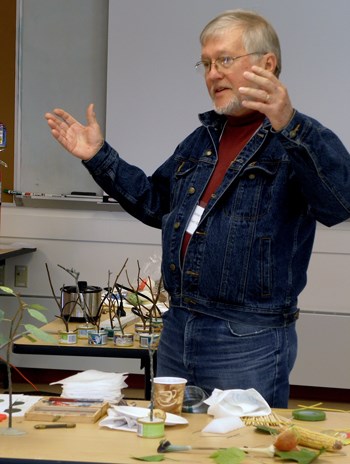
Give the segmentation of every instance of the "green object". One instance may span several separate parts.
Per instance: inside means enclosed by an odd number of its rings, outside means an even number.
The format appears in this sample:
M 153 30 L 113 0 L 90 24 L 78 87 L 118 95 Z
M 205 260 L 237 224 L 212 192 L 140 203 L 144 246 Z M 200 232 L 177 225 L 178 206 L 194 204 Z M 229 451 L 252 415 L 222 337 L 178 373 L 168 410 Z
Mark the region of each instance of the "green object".
M 305 421 L 322 421 L 326 419 L 326 415 L 324 411 L 319 410 L 305 409 L 297 409 L 292 412 L 292 414 L 293 418 L 298 420 Z
M 158 438 L 164 436 L 164 428 L 165 424 L 163 419 L 154 418 L 152 421 L 150 417 L 146 417 L 137 419 L 137 435 L 141 437 L 148 438 Z
M 315 461 L 325 450 L 313 451 L 309 450 L 305 448 L 300 449 L 300 450 L 284 452 L 276 450 L 275 455 L 279 457 L 282 460 L 290 461 L 294 461 L 300 464 L 309 464 Z
M 216 451 L 212 454 L 211 453 L 210 458 L 214 460 L 216 464 L 239 464 L 243 461 L 245 460 L 246 454 L 245 452 L 237 448 L 229 448 L 225 449 L 220 449 Z

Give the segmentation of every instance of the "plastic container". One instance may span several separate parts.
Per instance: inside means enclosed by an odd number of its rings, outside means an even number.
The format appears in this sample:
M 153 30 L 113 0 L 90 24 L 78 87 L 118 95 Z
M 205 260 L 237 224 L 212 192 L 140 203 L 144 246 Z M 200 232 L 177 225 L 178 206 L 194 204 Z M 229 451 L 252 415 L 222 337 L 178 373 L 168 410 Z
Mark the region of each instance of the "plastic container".
M 206 413 L 209 406 L 203 402 L 208 398 L 208 394 L 198 386 L 188 385 L 185 390 L 182 411 L 186 413 Z

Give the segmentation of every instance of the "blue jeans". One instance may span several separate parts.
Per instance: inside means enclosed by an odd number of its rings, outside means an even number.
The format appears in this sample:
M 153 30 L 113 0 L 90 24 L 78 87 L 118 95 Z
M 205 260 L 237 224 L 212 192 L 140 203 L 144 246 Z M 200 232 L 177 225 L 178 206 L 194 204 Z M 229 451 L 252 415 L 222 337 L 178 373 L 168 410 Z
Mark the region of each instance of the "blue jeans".
M 289 392 L 289 375 L 296 359 L 297 347 L 297 336 L 295 328 L 295 321 L 286 327 L 276 328 L 263 328 L 234 323 L 205 315 L 197 314 L 177 307 L 169 309 L 163 316 L 164 324 L 157 356 L 157 376 L 174 376 L 183 377 L 188 380 L 188 384 L 197 385 L 209 393 L 215 388 L 224 390 L 231 389 L 243 389 L 254 388 L 261 394 L 271 407 L 277 407 L 284 408 L 288 406 Z

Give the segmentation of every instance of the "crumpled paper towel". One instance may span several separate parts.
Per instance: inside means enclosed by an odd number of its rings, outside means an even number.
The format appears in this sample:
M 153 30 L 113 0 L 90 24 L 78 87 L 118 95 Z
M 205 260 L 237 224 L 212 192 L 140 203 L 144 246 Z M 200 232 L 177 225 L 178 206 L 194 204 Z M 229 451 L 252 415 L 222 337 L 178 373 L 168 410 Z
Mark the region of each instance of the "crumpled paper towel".
M 123 397 L 121 390 L 127 386 L 125 379 L 128 375 L 124 373 L 113 373 L 94 370 L 85 370 L 62 380 L 51 383 L 51 385 L 58 384 L 62 384 L 62 397 L 73 398 L 102 399 L 111 403 L 118 403 Z
M 214 389 L 211 396 L 204 401 L 209 407 L 207 413 L 215 418 L 203 431 L 214 433 L 225 433 L 244 426 L 244 423 L 238 418 L 246 416 L 263 416 L 271 414 L 271 409 L 268 404 L 260 394 L 254 388 L 244 390 L 239 389 L 227 390 Z
M 107 411 L 107 417 L 104 418 L 99 422 L 99 426 L 106 427 L 117 430 L 123 430 L 133 432 L 137 432 L 137 419 L 121 413 L 110 407 Z

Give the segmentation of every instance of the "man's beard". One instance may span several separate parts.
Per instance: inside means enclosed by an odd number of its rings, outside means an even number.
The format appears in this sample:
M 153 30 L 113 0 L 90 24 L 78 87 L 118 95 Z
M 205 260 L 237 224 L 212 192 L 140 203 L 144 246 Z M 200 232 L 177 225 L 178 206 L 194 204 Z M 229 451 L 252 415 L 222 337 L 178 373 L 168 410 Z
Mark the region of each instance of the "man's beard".
M 242 106 L 241 101 L 237 96 L 233 96 L 232 98 L 225 106 L 217 107 L 214 101 L 214 109 L 217 114 L 224 115 L 234 115 L 242 110 Z

